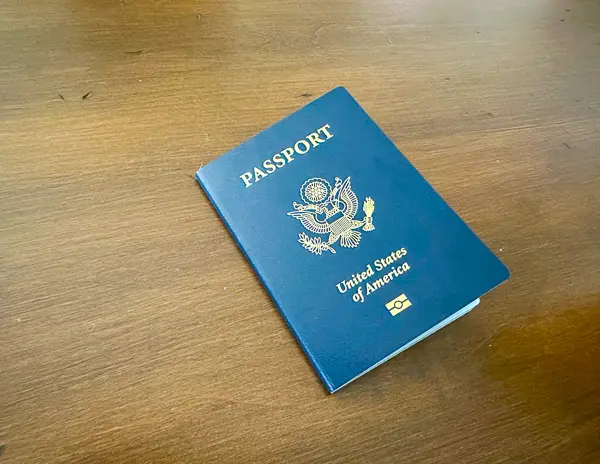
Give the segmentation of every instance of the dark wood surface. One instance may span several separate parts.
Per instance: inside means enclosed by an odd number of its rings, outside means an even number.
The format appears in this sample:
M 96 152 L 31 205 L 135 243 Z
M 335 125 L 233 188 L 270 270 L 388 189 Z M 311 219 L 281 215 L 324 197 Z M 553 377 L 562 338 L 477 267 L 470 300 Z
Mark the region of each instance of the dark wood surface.
M 2 0 L 0 12 L 0 463 L 250 462 L 419 463 L 599 463 L 600 456 L 600 5 L 597 0 L 401 1 L 262 1 Z M 340 83 L 348 88 L 422 173 L 512 270 L 512 279 L 484 298 L 479 309 L 332 396 L 327 395 L 278 313 L 191 175 L 197 168 Z

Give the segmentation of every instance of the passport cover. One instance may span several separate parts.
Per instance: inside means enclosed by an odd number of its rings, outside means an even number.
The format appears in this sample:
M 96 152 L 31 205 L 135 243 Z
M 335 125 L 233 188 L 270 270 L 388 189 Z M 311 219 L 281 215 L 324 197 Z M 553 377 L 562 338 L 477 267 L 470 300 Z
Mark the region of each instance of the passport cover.
M 479 302 L 478 298 L 508 278 L 509 271 L 432 188 L 343 87 L 338 87 L 266 130 L 198 170 L 195 176 L 256 272 L 329 392 L 333 392 L 467 312 Z

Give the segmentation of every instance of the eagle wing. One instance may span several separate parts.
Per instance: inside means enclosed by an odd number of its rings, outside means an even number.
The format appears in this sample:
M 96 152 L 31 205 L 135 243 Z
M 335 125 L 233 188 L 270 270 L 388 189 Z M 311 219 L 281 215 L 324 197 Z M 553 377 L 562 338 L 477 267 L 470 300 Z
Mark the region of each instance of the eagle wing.
M 345 204 L 346 208 L 343 213 L 346 217 L 353 218 L 356 214 L 358 210 L 358 201 L 357 197 L 351 188 L 350 181 L 350 176 L 344 181 L 340 190 L 339 197 L 341 201 Z
M 324 222 L 318 222 L 313 212 L 303 211 L 294 211 L 292 212 L 288 212 L 287 214 L 297 219 L 302 223 L 305 228 L 311 232 L 318 234 L 325 234 L 330 232 L 330 227 L 328 223 Z

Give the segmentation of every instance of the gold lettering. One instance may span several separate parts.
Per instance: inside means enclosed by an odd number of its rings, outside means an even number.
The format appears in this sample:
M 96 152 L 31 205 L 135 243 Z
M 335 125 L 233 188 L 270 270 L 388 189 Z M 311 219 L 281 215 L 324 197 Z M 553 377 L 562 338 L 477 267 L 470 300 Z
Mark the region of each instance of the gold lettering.
M 261 179 L 281 168 L 293 161 L 295 153 L 302 155 L 307 153 L 310 149 L 318 146 L 334 136 L 328 123 L 315 131 L 308 134 L 305 138 L 298 141 L 291 147 L 284 148 L 280 153 L 274 154 L 272 158 L 264 160 L 261 164 L 255 167 L 239 176 L 246 188 L 249 187 Z M 387 266 L 385 258 L 381 258 L 379 262 L 379 266 L 377 270 Z M 373 269 L 368 267 L 367 272 L 367 276 L 373 276 Z M 362 274 L 358 274 L 356 277 L 360 283 Z
M 285 166 L 286 162 L 285 161 L 282 157 L 280 153 L 277 154 L 273 156 L 273 161 L 274 161 L 276 166 L 280 168 L 284 166 Z
M 242 179 L 244 183 L 246 188 L 250 186 L 251 184 L 250 179 L 252 178 L 252 174 L 250 172 L 246 172 L 240 176 L 240 179 Z
M 263 166 L 267 171 L 267 173 L 273 173 L 276 169 L 275 164 L 274 166 L 271 160 L 266 160 L 263 162 Z
M 326 141 L 319 138 L 319 134 L 316 132 L 314 132 L 310 134 L 307 137 L 310 141 L 312 143 L 313 147 L 315 147 L 320 143 L 322 143 Z
M 260 168 L 255 167 L 254 170 L 255 182 L 256 182 L 263 178 L 267 176 L 264 172 L 259 169 Z
M 348 289 L 355 287 L 358 284 L 352 280 L 348 280 L 350 281 L 345 281 L 345 284 Z
M 328 129 L 330 129 L 330 125 L 328 124 L 325 125 L 317 130 L 317 132 L 321 132 L 322 131 L 325 133 L 326 137 L 326 139 L 329 139 L 333 137 L 333 134 L 330 133 Z
M 281 152 L 285 157 L 286 158 L 288 163 L 294 160 L 295 159 L 291 156 L 294 152 L 295 151 L 291 148 L 290 147 L 286 148 Z
M 382 264 L 381 264 L 380 260 L 375 260 L 374 263 L 375 266 L 378 272 L 379 271 L 385 266 Z
M 304 154 L 310 150 L 310 144 L 304 140 L 299 140 L 294 146 L 294 150 L 299 154 Z M 301 144 L 303 144 L 305 148 L 305 150 L 301 152 L 298 146 Z

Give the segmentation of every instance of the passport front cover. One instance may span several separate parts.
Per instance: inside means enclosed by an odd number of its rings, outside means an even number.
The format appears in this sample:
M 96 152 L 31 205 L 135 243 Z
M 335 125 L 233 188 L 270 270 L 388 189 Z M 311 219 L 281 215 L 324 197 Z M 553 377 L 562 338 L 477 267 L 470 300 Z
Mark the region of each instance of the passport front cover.
M 509 277 L 508 270 L 433 189 L 344 88 L 338 87 L 295 113 L 198 170 L 196 177 L 258 275 L 329 392 L 333 392 L 472 308 L 481 296 Z

